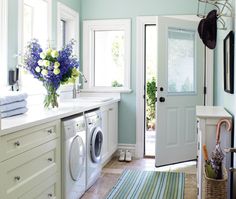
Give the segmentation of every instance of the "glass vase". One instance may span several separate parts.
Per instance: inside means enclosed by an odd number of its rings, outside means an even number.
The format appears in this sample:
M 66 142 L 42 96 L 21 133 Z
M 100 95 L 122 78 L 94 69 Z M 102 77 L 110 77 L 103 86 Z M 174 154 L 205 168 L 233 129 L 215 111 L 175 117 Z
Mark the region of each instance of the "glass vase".
M 47 92 L 47 93 L 44 100 L 44 107 L 48 109 L 58 107 L 58 99 L 59 95 L 57 94 L 57 90 L 52 84 L 44 83 L 44 86 Z

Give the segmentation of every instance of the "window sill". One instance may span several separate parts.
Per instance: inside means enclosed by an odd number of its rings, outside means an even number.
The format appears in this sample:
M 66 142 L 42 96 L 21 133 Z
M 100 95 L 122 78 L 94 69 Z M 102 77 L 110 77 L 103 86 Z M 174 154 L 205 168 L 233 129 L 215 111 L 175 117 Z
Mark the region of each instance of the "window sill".
M 81 89 L 81 92 L 88 93 L 131 93 L 132 91 L 131 89 L 127 88 L 87 88 L 89 89 L 85 88 L 87 89 Z

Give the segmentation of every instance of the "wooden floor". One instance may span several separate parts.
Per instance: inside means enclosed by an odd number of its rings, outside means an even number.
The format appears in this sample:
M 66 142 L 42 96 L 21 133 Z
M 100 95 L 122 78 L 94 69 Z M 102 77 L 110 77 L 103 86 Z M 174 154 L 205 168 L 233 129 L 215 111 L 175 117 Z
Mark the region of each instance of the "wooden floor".
M 147 159 L 133 160 L 132 162 L 128 163 L 124 162 L 120 162 L 115 158 L 114 158 L 103 168 L 102 173 L 100 177 L 94 185 L 86 192 L 82 198 L 83 199 L 102 199 L 106 197 L 106 196 L 117 181 L 117 180 L 122 173 L 124 169 L 139 169 L 143 170 L 162 171 L 169 171 L 184 172 L 186 173 L 185 186 L 185 194 L 184 198 L 187 199 L 193 199 L 197 198 L 196 175 L 196 167 L 195 162 L 184 163 L 160 168 L 155 168 L 155 160 L 153 159 Z

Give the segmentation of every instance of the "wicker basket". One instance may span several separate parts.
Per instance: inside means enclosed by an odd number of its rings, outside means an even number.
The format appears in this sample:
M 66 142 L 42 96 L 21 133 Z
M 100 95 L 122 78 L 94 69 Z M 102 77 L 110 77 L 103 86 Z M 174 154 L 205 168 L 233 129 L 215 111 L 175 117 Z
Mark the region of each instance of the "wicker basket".
M 204 170 L 204 193 L 205 199 L 227 199 L 227 180 L 228 178 L 227 171 L 224 167 L 223 170 L 223 179 L 219 180 L 215 179 L 212 179 L 207 177 L 205 171 L 205 167 Z

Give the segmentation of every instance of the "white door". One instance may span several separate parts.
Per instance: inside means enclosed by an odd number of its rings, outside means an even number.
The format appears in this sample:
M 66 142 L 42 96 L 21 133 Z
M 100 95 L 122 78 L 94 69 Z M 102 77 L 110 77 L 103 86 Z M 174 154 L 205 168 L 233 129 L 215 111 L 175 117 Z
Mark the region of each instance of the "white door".
M 198 22 L 168 17 L 158 17 L 157 20 L 158 48 L 157 93 L 157 99 L 156 108 L 157 112 L 156 135 L 156 166 L 160 166 L 196 159 L 197 149 L 197 140 L 195 118 L 195 109 L 196 105 L 203 105 L 204 99 L 204 48 L 199 38 L 197 31 Z

